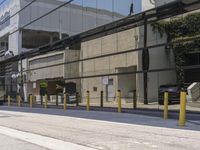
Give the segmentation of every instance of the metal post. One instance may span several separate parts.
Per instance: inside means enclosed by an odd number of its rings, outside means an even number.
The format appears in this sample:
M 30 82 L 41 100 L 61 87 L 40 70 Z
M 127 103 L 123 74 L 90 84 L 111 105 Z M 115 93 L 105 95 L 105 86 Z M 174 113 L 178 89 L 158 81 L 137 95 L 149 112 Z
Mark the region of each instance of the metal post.
M 67 108 L 67 93 L 65 93 L 64 96 L 64 102 L 63 109 L 66 110 Z
M 20 86 L 20 100 L 24 101 L 24 94 L 23 85 L 24 87 L 23 81 L 24 83 L 23 74 L 23 62 L 21 58 L 20 60 L 20 83 L 21 81 Z
M 56 106 L 58 106 L 58 94 L 56 92 Z
M 31 93 L 30 98 L 30 108 L 34 107 L 33 106 L 33 95 Z
M 48 97 L 46 93 L 45 95 L 45 108 L 49 107 L 48 106 Z
M 103 107 L 103 91 L 101 91 L 101 97 L 100 101 L 102 101 L 100 103 L 100 107 L 104 108 Z
M 133 93 L 133 108 L 136 109 L 137 107 L 137 99 L 136 90 L 134 90 Z
M 80 93 L 76 92 L 76 105 L 78 108 L 79 104 L 79 94 Z
M 164 95 L 164 114 L 163 115 L 164 119 L 168 119 L 168 92 L 165 92 Z
M 186 108 L 186 92 L 181 92 L 180 97 L 180 106 L 179 121 L 179 125 L 181 126 L 185 126 L 185 120 L 186 116 L 185 118 Z
M 9 109 L 11 105 L 11 98 L 12 97 L 8 96 L 8 105 Z
M 90 109 L 90 92 L 88 90 L 86 94 L 86 99 L 87 103 L 86 110 L 89 111 Z
M 41 103 L 42 106 L 43 104 L 43 95 L 40 95 Z
M 122 107 L 121 100 L 121 91 L 119 90 L 118 89 L 117 94 L 118 108 L 118 113 L 121 113 L 122 111 L 121 105 Z
M 148 93 L 147 95 L 148 91 L 148 88 L 147 90 L 148 84 L 147 86 L 148 82 L 148 74 L 149 73 L 145 72 L 149 69 L 149 51 L 147 47 L 147 20 L 148 19 L 144 18 L 144 48 L 142 54 L 143 70 L 144 71 L 145 71 L 143 74 L 143 78 L 144 82 L 143 84 L 144 88 L 144 104 L 148 104 L 148 99 L 147 99 L 148 97 Z M 144 13 L 144 17 L 146 17 L 145 15 Z

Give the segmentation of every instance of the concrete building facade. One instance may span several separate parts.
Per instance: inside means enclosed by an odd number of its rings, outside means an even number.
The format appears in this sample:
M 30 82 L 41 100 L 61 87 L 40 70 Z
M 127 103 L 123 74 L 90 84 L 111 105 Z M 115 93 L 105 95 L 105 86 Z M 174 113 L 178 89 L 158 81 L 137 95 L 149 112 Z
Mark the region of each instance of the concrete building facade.
M 65 81 L 64 79 L 68 77 L 74 76 L 78 76 L 79 74 L 79 66 L 78 64 L 68 65 L 63 64 L 69 61 L 76 60 L 80 59 L 80 50 L 71 50 L 67 49 L 59 52 L 55 52 L 36 57 L 29 59 L 28 60 L 28 67 L 30 70 L 27 75 L 28 75 L 27 78 L 26 82 L 27 88 L 24 89 L 27 94 L 32 94 L 38 97 L 39 99 L 40 95 L 40 83 L 44 81 L 44 80 L 48 82 L 47 93 L 50 95 L 56 95 L 57 93 L 57 86 L 62 86 L 61 92 L 63 93 L 67 91 L 67 89 L 70 89 L 71 82 L 75 85 L 75 89 L 71 89 L 73 94 L 77 93 L 75 91 L 80 92 L 80 80 L 71 80 Z M 37 68 L 42 68 L 40 69 L 35 69 Z
M 87 76 L 96 75 L 125 73 L 125 75 L 119 75 L 91 78 L 82 79 L 81 83 L 83 98 L 87 90 L 91 91 L 91 97 L 97 98 L 99 101 L 100 91 L 104 91 L 107 100 L 116 100 L 116 91 L 121 89 L 123 100 L 132 100 L 133 96 L 133 91 L 136 90 L 138 100 L 142 101 L 144 100 L 143 89 L 143 74 L 141 73 L 135 74 L 130 72 L 142 71 L 142 51 L 136 52 L 131 52 L 123 54 L 110 56 L 92 60 L 82 62 L 80 68 L 81 76 Z M 125 51 L 138 48 L 143 47 L 143 27 L 140 27 L 113 34 L 99 38 L 83 42 L 81 45 L 81 59 L 89 58 L 102 55 Z M 176 75 L 174 71 L 167 71 L 165 72 L 157 72 L 148 74 L 148 97 L 149 101 L 157 101 L 158 97 L 158 90 L 160 85 L 171 84 L 176 83 Z M 173 54 L 168 55 L 165 50 L 165 47 L 158 47 L 160 48 L 151 49 L 149 50 L 150 58 L 150 69 L 158 69 L 174 67 Z M 151 26 L 148 26 L 148 46 L 156 44 L 165 42 L 167 40 L 165 38 L 161 38 L 159 34 L 155 33 L 151 30 Z M 103 82 L 107 79 L 106 83 Z
M 26 75 L 26 80 L 23 89 L 26 97 L 30 94 L 39 95 L 39 85 L 41 80 L 48 80 L 50 84 L 49 93 L 54 94 L 56 81 L 71 77 L 98 76 L 101 77 L 88 78 L 84 78 L 77 80 L 65 80 L 64 83 L 76 83 L 76 91 L 80 92 L 83 99 L 88 89 L 91 93 L 92 100 L 96 101 L 100 96 L 100 91 L 104 91 L 106 100 L 111 101 L 116 101 L 116 92 L 119 88 L 122 92 L 122 96 L 125 101 L 129 101 L 133 96 L 133 91 L 136 91 L 137 97 L 138 100 L 143 101 L 144 99 L 143 74 L 128 73 L 131 72 L 142 71 L 142 51 L 132 52 L 107 57 L 84 61 L 78 63 L 56 66 L 59 63 L 65 63 L 71 60 L 75 60 L 89 58 L 117 52 L 121 52 L 137 48 L 143 47 L 144 27 L 142 26 L 137 28 L 131 29 L 97 38 L 95 37 L 91 40 L 82 41 L 80 50 L 65 50 L 58 52 L 54 52 L 22 61 L 23 70 L 33 69 L 39 67 L 44 67 L 41 69 L 37 69 L 33 71 L 29 71 Z M 99 18 L 98 25 L 109 23 L 113 17 L 118 18 L 124 17 L 123 15 L 106 11 L 97 11 L 93 8 L 84 8 L 75 4 L 71 4 L 40 20 L 24 28 L 22 27 L 50 10 L 63 3 L 63 1 L 56 0 L 49 0 L 47 4 L 45 0 L 38 0 L 37 2 L 32 4 L 29 8 L 25 10 L 10 21 L 9 25 L 0 32 L 1 37 L 6 49 L 2 53 L 2 60 L 6 50 L 12 51 L 14 55 L 20 54 L 21 52 L 25 52 L 42 45 L 54 42 L 64 37 L 73 35 L 97 27 L 97 21 L 96 16 L 98 15 Z M 158 95 L 158 89 L 160 85 L 167 84 L 174 84 L 176 81 L 176 76 L 174 71 L 168 71 L 164 72 L 148 73 L 148 99 L 151 101 L 157 101 Z M 172 53 L 166 53 L 165 47 L 158 47 L 160 48 L 150 49 L 150 69 L 158 69 L 172 67 L 174 66 L 173 55 Z M 153 32 L 150 25 L 148 27 L 148 46 L 160 43 L 165 42 L 166 38 L 161 38 L 159 34 Z M 17 0 L 11 2 L 7 9 L 10 10 L 10 16 L 18 10 L 28 4 L 31 0 Z M 156 1 L 154 2 L 145 0 L 141 2 L 143 11 L 165 3 L 167 1 Z M 8 35 L 19 28 L 20 30 L 13 34 Z M 105 74 L 117 74 L 112 76 L 105 76 Z M 126 73 L 123 75 L 116 75 L 120 73 Z M 51 67 L 44 68 L 50 65 L 55 65 Z M 12 10 L 12 12 L 10 8 L 16 8 Z
M 0 38 L 1 46 L 1 60 L 4 55 L 5 51 L 10 50 L 15 55 L 40 46 L 46 44 L 51 43 L 60 39 L 64 37 L 73 35 L 96 27 L 97 26 L 102 25 L 108 23 L 112 20 L 113 16 L 116 18 L 121 18 L 125 16 L 119 14 L 107 11 L 98 10 L 97 12 L 95 8 L 86 7 L 88 6 L 83 7 L 74 3 L 66 5 L 52 13 L 27 26 L 27 24 L 33 21 L 39 17 L 61 5 L 67 2 L 66 1 L 60 0 L 48 0 L 48 2 L 44 0 L 38 0 L 27 7 L 26 6 L 32 1 L 30 0 L 11 0 L 0 10 L 1 18 Z M 10 19 L 7 19 L 25 7 L 26 8 L 16 15 Z M 19 29 L 19 31 L 16 30 Z
M 48 2 L 45 0 L 37 0 L 27 7 L 26 7 L 32 0 L 9 0 L 0 10 L 1 17 L 0 24 L 0 61 L 4 60 L 9 57 L 5 55 L 9 52 L 11 56 L 20 54 L 31 50 L 38 47 L 46 44 L 50 44 L 63 38 L 69 36 L 74 35 L 110 22 L 114 19 L 112 18 L 119 19 L 125 16 L 107 10 L 103 10 L 90 7 L 86 5 L 82 6 L 81 4 L 73 3 L 68 4 L 44 17 L 34 22 L 33 22 L 33 21 L 54 9 L 59 6 L 67 2 L 63 0 L 48 0 Z M 16 70 L 7 74 L 3 74 L 3 76 L 9 76 L 11 77 L 13 73 L 17 74 L 21 69 L 26 70 L 30 67 L 28 65 L 29 60 L 23 60 L 21 66 Z M 51 61 L 52 57 L 54 57 L 54 53 L 48 56 L 50 58 L 40 59 L 38 65 L 44 66 L 45 62 Z M 56 70 L 53 74 L 57 77 L 58 72 Z M 24 85 L 24 90 L 27 91 L 27 85 Z M 31 66 L 33 61 L 36 66 L 36 61 L 31 60 Z M 58 59 L 63 62 L 64 57 Z M 38 80 L 42 76 L 38 74 Z M 59 77 L 63 78 L 64 73 Z M 47 77 L 50 74 L 42 75 Z M 23 10 L 18 13 L 22 8 Z M 55 58 L 57 55 L 55 52 Z M 40 62 L 44 62 L 41 65 Z M 31 22 L 34 23 L 29 24 Z
M 117 90 L 121 90 L 124 101 L 132 101 L 133 97 L 133 91 L 136 91 L 137 99 L 142 102 L 144 101 L 144 85 L 143 83 L 144 79 L 142 73 L 129 73 L 132 72 L 142 71 L 142 51 L 137 52 L 132 52 L 100 58 L 92 60 L 82 62 L 80 65 L 80 72 L 81 76 L 86 76 L 99 75 L 102 77 L 86 78 L 81 80 L 82 97 L 86 97 L 86 91 L 91 91 L 91 96 L 93 101 L 99 101 L 101 91 L 104 91 L 104 95 L 106 100 L 111 101 L 116 101 L 116 94 Z M 133 49 L 140 48 L 144 46 L 144 26 L 136 28 L 98 38 L 91 40 L 86 41 L 81 44 L 81 58 L 84 59 L 119 52 L 121 52 Z M 160 85 L 165 85 L 176 84 L 176 75 L 175 71 L 167 71 L 163 72 L 158 72 L 148 73 L 147 90 L 147 97 L 150 102 L 154 102 L 158 100 L 158 92 Z M 149 49 L 149 55 L 150 63 L 149 70 L 175 67 L 173 52 L 166 52 L 164 47 L 157 47 L 159 48 Z M 166 42 L 166 37 L 160 37 L 159 33 L 153 32 L 150 24 L 147 28 L 148 33 L 147 42 L 147 46 L 149 46 L 161 43 Z M 142 10 L 144 11 L 165 4 L 174 0 L 168 1 L 154 1 L 148 0 L 150 1 L 142 1 Z M 101 74 L 117 74 L 112 76 L 101 76 Z M 119 73 L 124 73 L 124 75 L 116 75 Z

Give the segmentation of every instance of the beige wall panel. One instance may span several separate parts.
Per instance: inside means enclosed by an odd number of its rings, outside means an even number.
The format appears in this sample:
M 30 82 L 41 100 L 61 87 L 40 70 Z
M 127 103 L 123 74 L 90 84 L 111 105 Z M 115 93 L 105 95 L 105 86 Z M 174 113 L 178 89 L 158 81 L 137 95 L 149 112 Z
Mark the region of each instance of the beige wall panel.
M 107 35 L 109 36 L 102 37 L 102 54 L 106 54 L 113 53 L 117 51 L 117 45 L 116 34 L 111 34 L 113 35 Z

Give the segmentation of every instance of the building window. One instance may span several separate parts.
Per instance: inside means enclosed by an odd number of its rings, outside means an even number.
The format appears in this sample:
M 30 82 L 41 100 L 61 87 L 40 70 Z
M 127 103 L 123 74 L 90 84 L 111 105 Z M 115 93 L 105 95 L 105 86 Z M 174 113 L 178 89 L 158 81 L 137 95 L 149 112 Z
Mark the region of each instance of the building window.
M 187 58 L 186 63 L 186 65 L 199 65 L 200 63 L 200 53 L 194 53 L 192 54 L 188 54 L 186 58 Z
M 109 85 L 113 85 L 113 79 L 109 79 L 108 83 Z
M 93 91 L 96 92 L 97 92 L 97 87 L 93 87 Z

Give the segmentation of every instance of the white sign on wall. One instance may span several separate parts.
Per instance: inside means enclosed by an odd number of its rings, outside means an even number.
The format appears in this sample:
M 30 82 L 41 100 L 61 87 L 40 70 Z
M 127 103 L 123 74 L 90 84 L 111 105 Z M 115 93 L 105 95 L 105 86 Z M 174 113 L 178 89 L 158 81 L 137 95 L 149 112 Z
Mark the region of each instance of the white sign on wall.
M 34 82 L 33 85 L 33 89 L 36 89 L 36 82 Z
M 102 81 L 103 85 L 108 85 L 109 81 L 109 77 L 108 76 L 104 76 L 103 78 L 102 76 Z

